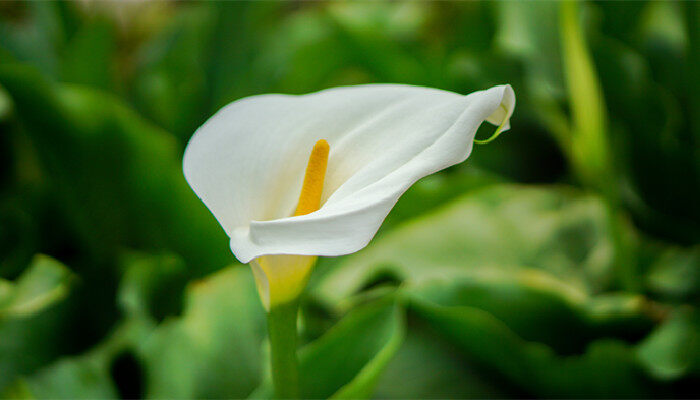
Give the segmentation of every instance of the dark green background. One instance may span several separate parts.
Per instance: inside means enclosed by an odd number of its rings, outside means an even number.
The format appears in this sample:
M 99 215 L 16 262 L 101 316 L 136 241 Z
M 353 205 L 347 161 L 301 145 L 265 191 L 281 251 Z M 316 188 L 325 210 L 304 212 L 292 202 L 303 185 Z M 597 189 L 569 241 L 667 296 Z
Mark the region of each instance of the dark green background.
M 700 209 L 698 205 L 700 133 L 700 3 L 696 2 L 196 2 L 36 2 L 0 2 L 0 395 L 13 398 L 256 398 L 270 396 L 264 316 L 248 267 L 236 264 L 222 230 L 183 180 L 180 157 L 191 133 L 220 107 L 243 96 L 272 92 L 305 93 L 339 85 L 378 82 L 417 84 L 465 93 L 509 82 L 518 96 L 511 130 L 488 146 L 477 146 L 467 162 L 419 181 L 399 202 L 370 246 L 353 255 L 320 260 L 304 298 L 300 323 L 302 387 L 305 397 L 373 398 L 634 397 L 700 397 Z M 484 126 L 477 136 L 485 139 L 494 128 Z

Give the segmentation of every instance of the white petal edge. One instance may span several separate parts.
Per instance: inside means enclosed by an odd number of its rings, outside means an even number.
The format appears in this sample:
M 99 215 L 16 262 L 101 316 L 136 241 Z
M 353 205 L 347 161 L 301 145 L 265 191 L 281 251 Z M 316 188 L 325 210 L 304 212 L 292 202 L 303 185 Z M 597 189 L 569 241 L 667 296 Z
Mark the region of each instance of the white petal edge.
M 216 114 L 196 131 L 186 149 L 183 164 L 186 179 L 229 235 L 231 249 L 239 261 L 246 263 L 262 255 L 284 254 L 336 256 L 355 252 L 367 245 L 402 194 L 419 179 L 465 160 L 470 154 L 477 129 L 484 120 L 507 129 L 515 106 L 515 95 L 510 85 L 501 85 L 465 96 L 446 91 L 405 85 L 363 85 L 331 89 L 302 96 L 268 95 L 254 96 L 231 103 Z M 308 155 L 314 143 L 320 139 L 327 139 L 331 148 L 322 209 L 308 215 L 290 217 L 296 204 Z

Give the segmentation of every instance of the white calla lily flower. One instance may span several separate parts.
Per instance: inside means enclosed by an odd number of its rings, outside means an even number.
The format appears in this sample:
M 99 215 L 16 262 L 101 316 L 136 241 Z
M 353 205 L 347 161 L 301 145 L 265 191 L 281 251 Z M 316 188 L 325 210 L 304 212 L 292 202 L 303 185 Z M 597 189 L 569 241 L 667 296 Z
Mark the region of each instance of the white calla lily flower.
M 508 84 L 465 95 L 435 89 L 395 84 L 341 87 L 305 95 L 259 95 L 238 100 L 220 110 L 195 132 L 188 145 L 184 157 L 184 171 L 187 181 L 216 218 L 230 238 L 230 247 L 239 261 L 252 265 L 265 307 L 294 299 L 302 290 L 316 256 L 336 256 L 355 252 L 367 245 L 401 195 L 419 179 L 465 160 L 471 152 L 477 129 L 484 120 L 498 126 L 497 134 L 507 129 L 515 104 L 515 94 Z

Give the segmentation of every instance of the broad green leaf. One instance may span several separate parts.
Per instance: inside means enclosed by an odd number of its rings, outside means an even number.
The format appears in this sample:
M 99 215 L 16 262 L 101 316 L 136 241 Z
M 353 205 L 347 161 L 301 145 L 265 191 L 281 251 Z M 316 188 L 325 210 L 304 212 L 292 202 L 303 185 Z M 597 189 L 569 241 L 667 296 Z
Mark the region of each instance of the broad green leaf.
M 396 42 L 397 34 L 391 30 L 391 18 L 400 13 L 400 8 L 412 6 L 397 3 L 374 3 L 368 6 L 355 3 L 335 3 L 328 6 L 326 15 L 330 17 L 333 28 L 333 33 L 339 45 L 348 50 L 347 55 L 354 64 L 366 70 L 379 81 L 394 81 L 417 84 L 421 82 L 420 77 L 427 72 L 425 66 L 421 64 L 415 54 L 408 52 Z M 418 4 L 413 6 L 424 8 L 427 6 Z
M 412 398 L 429 399 L 496 398 L 523 397 L 519 391 L 499 380 L 493 378 L 493 374 L 480 369 L 459 354 L 459 349 L 421 321 L 409 315 L 409 328 L 404 341 L 382 375 L 377 385 L 373 398 L 380 399 L 405 399 Z
M 524 68 L 524 83 L 521 88 L 529 98 L 519 109 L 518 115 L 530 108 L 536 119 L 548 129 L 550 135 L 557 140 L 562 152 L 570 158 L 571 144 L 571 135 L 569 119 L 561 106 L 566 96 L 557 18 L 559 4 L 554 1 L 540 1 L 531 3 L 515 2 L 502 2 L 494 3 L 497 14 L 498 31 L 495 40 L 495 45 L 503 51 L 519 60 Z
M 685 58 L 667 54 L 659 55 L 665 63 L 681 70 L 659 71 L 659 65 L 634 46 L 600 36 L 594 43 L 596 67 L 600 72 L 600 79 L 605 91 L 609 114 L 614 117 L 615 124 L 611 134 L 616 139 L 612 142 L 618 162 L 630 185 L 625 201 L 640 229 L 682 244 L 691 245 L 696 243 L 700 237 L 700 214 L 694 205 L 695 187 L 687 183 L 697 181 L 700 171 L 696 155 L 698 136 L 694 135 L 688 117 L 692 114 L 688 109 L 687 92 L 692 92 L 683 64 L 689 64 Z M 659 83 L 660 76 L 672 76 L 668 80 L 682 79 L 679 89 L 672 84 L 665 79 Z M 683 179 L 668 179 L 672 176 Z
M 122 262 L 125 266 L 125 271 L 121 281 L 117 298 L 122 310 L 128 318 L 143 319 L 147 321 L 161 320 L 165 317 L 177 313 L 181 306 L 182 292 L 186 283 L 186 267 L 180 258 L 174 255 L 166 254 L 157 256 L 134 253 L 128 253 L 123 256 Z
M 266 50 L 259 54 L 256 61 L 259 74 L 263 75 L 258 79 L 267 80 L 269 85 L 277 91 L 288 93 L 304 93 L 338 85 L 363 83 L 371 79 L 365 69 L 348 60 L 350 51 L 338 42 L 337 28 L 323 10 L 324 5 L 314 5 L 290 14 L 280 22 L 273 35 L 264 37 L 262 47 Z M 305 73 L 310 70 L 314 70 L 312 74 Z
M 13 399 L 17 398 L 28 399 L 50 398 L 54 399 L 85 399 L 125 397 L 130 398 L 140 397 L 140 393 L 131 393 L 125 390 L 134 382 L 123 382 L 124 367 L 129 369 L 126 374 L 137 380 L 141 380 L 139 366 L 134 359 L 132 351 L 134 344 L 144 340 L 151 333 L 151 327 L 141 321 L 133 320 L 119 324 L 101 343 L 84 353 L 76 356 L 67 356 L 47 365 L 33 373 L 25 373 L 4 390 L 0 391 L 0 397 Z M 127 354 L 132 361 L 122 365 Z
M 135 65 L 135 73 L 132 84 L 132 90 L 135 104 L 139 111 L 166 129 L 172 132 L 183 142 L 188 139 L 205 119 L 209 111 L 207 101 L 208 81 L 207 69 L 211 50 L 209 45 L 216 15 L 212 5 L 208 3 L 193 3 L 181 6 L 186 8 L 188 12 L 178 13 L 168 20 L 168 24 L 140 49 Z
M 44 398 L 61 399 L 81 399 L 118 398 L 117 393 L 113 385 L 107 368 L 91 359 L 78 357 L 73 359 L 62 360 L 44 369 L 29 379 L 21 379 L 6 391 L 2 397 L 10 399 L 40 399 Z
M 52 185 L 52 197 L 71 224 L 79 242 L 93 251 L 115 251 L 114 246 L 127 245 L 140 249 L 156 249 L 169 248 L 182 255 L 195 274 L 214 270 L 231 261 L 223 232 L 187 185 L 182 174 L 176 143 L 172 137 L 138 117 L 133 111 L 111 96 L 81 87 L 51 84 L 29 67 L 16 64 L 0 66 L 0 81 L 12 98 L 18 118 L 25 126 L 39 153 L 40 160 Z
M 458 346 L 463 354 L 474 362 L 496 371 L 505 379 L 513 383 L 532 396 L 552 398 L 633 397 L 648 397 L 652 393 L 648 383 L 640 373 L 641 368 L 636 364 L 633 349 L 621 342 L 608 340 L 593 342 L 583 354 L 566 357 L 557 356 L 548 346 L 524 340 L 512 332 L 507 326 L 487 312 L 469 306 L 441 306 L 414 298 L 410 308 Z
M 427 285 L 414 291 L 415 296 L 446 306 L 467 306 L 486 311 L 507 325 L 510 330 L 527 340 L 546 343 L 559 351 L 569 353 L 579 350 L 589 340 L 592 333 L 587 325 L 581 310 L 585 295 L 574 291 L 570 287 L 537 270 L 524 270 L 502 274 L 495 273 L 490 277 L 477 276 L 447 283 Z
M 392 322 L 389 339 L 383 341 L 382 348 L 375 352 L 374 357 L 363 366 L 352 380 L 340 388 L 332 397 L 338 399 L 349 399 L 370 398 L 381 375 L 401 345 L 404 339 L 404 330 L 403 311 L 395 307 L 388 319 Z M 314 346 L 304 351 L 305 359 L 306 378 L 302 379 L 306 381 L 306 390 L 309 394 L 309 387 L 314 387 L 314 393 L 316 384 L 308 384 L 313 379 L 308 379 L 310 372 L 309 366 L 314 364 L 314 369 L 320 362 L 328 363 L 328 358 L 333 359 L 332 355 L 328 354 L 329 346 L 321 341 Z M 342 360 L 352 360 L 356 352 L 345 353 L 351 357 L 344 356 Z M 344 333 L 348 336 L 356 339 L 363 334 L 352 335 L 349 331 Z M 358 344 L 348 344 L 347 348 L 351 349 Z M 332 381 L 338 374 L 329 379 L 325 379 L 326 382 Z M 315 352 L 317 362 L 311 361 Z M 353 367 L 351 362 L 344 367 Z M 337 364 L 341 363 L 341 359 L 336 359 Z M 325 340 L 332 341 L 327 337 Z M 364 342 L 363 347 L 367 346 Z
M 466 192 L 479 189 L 503 181 L 497 177 L 475 168 L 471 167 L 428 176 L 417 182 L 404 193 L 383 223 L 374 240 L 379 238 L 404 222 L 431 212 L 453 200 Z M 308 285 L 313 288 L 316 284 L 323 281 L 326 273 L 334 268 L 338 263 L 342 263 L 345 258 L 320 257 Z
M 691 308 L 680 308 L 667 318 L 669 319 L 642 342 L 637 352 L 639 359 L 650 373 L 657 378 L 667 380 L 677 379 L 690 373 L 697 379 L 700 375 L 700 316 L 696 310 Z
M 119 75 L 114 71 L 116 56 L 116 44 L 117 40 L 114 27 L 109 25 L 106 21 L 97 19 L 93 21 L 86 21 L 71 38 L 62 54 L 60 69 L 60 80 L 64 82 L 78 83 L 89 85 L 97 89 L 108 90 L 114 89 L 114 78 Z
M 368 287 L 397 284 L 443 306 L 470 306 L 489 312 L 523 339 L 545 343 L 558 352 L 568 354 L 582 351 L 591 340 L 600 337 L 612 337 L 633 340 L 643 337 L 654 325 L 654 317 L 649 299 L 630 293 L 602 293 L 614 284 L 615 248 L 612 242 L 608 207 L 597 197 L 557 188 L 530 188 L 508 185 L 497 185 L 476 191 L 431 214 L 412 220 L 379 237 L 363 251 L 342 261 L 323 276 L 314 288 L 314 296 L 323 303 L 340 310 L 352 307 L 355 297 Z
M 611 141 L 620 170 L 629 182 L 629 189 L 625 193 L 625 202 L 640 229 L 682 244 L 691 245 L 697 242 L 700 237 L 700 215 L 694 206 L 694 187 L 687 182 L 697 181 L 700 171 L 696 162 L 695 152 L 697 140 L 692 134 L 688 124 L 686 106 L 683 102 L 688 85 L 685 79 L 681 92 L 674 90 L 671 84 L 660 84 L 653 63 L 639 50 L 627 43 L 619 42 L 604 36 L 599 36 L 592 43 L 596 65 L 605 94 L 609 114 L 615 122 L 611 131 Z M 672 63 L 682 66 L 684 61 L 679 60 Z M 682 77 L 682 71 L 669 74 Z M 672 176 L 683 177 L 683 179 L 668 179 Z
M 499 178 L 487 172 L 471 167 L 428 176 L 422 179 L 412 186 L 403 194 L 382 225 L 382 232 L 386 232 L 401 223 L 430 212 L 458 197 L 465 193 L 483 188 L 493 184 L 503 182 Z
M 211 79 L 208 86 L 208 93 L 204 100 L 208 103 L 209 109 L 207 117 L 228 103 L 247 95 L 263 93 L 268 90 L 263 85 L 270 81 L 269 71 L 260 71 L 254 67 L 261 49 L 264 49 L 263 38 L 270 37 L 279 40 L 282 33 L 275 30 L 279 21 L 275 17 L 285 5 L 279 2 L 248 3 L 244 2 L 212 2 L 211 6 L 215 17 L 209 50 L 214 56 L 207 59 L 207 75 Z
M 9 318 L 23 318 L 30 317 L 65 298 L 75 277 L 65 266 L 46 256 L 40 255 L 35 257 L 28 269 L 14 282 L 0 279 L 0 322 Z
M 698 293 L 700 293 L 700 245 L 686 249 L 682 248 L 664 248 L 646 272 L 646 286 L 655 294 L 673 300 L 683 300 L 690 301 L 697 300 Z
M 536 269 L 551 276 L 547 284 L 562 282 L 567 291 L 574 293 L 596 293 L 610 286 L 613 279 L 613 259 L 615 252 L 610 235 L 607 206 L 598 198 L 562 188 L 533 188 L 511 185 L 500 185 L 482 189 L 461 197 L 435 212 L 409 221 L 379 238 L 362 251 L 345 259 L 320 282 L 316 293 L 322 301 L 336 304 L 376 281 L 388 278 L 412 285 L 432 281 L 448 281 L 460 277 L 484 277 L 503 276 L 525 269 Z
M 302 398 L 347 398 L 358 399 L 371 397 L 381 375 L 403 342 L 405 331 L 403 310 L 397 302 L 395 294 L 390 294 L 380 299 L 355 308 L 320 338 L 299 350 L 301 388 Z M 250 397 L 252 398 L 268 398 L 272 396 L 271 380 L 267 379 Z
M 61 355 L 70 347 L 71 322 L 70 309 L 65 301 L 75 277 L 66 267 L 46 256 L 36 256 L 21 276 L 15 282 L 0 280 L 0 354 L 0 394 L 19 375 L 32 372 Z
M 601 294 L 588 298 L 585 304 L 582 304 L 582 313 L 586 324 L 591 330 L 593 335 L 597 337 L 614 337 L 634 342 L 649 332 L 659 320 L 660 314 L 665 310 L 666 306 L 640 294 L 625 292 L 611 292 Z
M 684 52 L 688 44 L 688 40 L 682 7 L 681 5 L 671 2 L 649 2 L 645 7 L 638 21 L 640 30 L 644 40 L 654 45 L 659 45 L 653 42 L 660 42 L 667 46 L 672 48 L 677 52 Z
M 529 341 L 545 343 L 560 354 L 571 354 L 582 351 L 588 343 L 598 337 L 615 337 L 630 339 L 641 337 L 651 329 L 654 321 L 648 310 L 648 303 L 643 297 L 621 293 L 591 297 L 540 271 L 532 269 L 518 271 L 454 279 L 450 282 L 426 284 L 411 290 L 413 297 L 447 307 L 474 307 L 489 313 L 499 320 L 520 337 Z
M 262 366 L 261 346 L 264 336 L 264 311 L 260 302 L 251 273 L 247 268 L 238 266 L 226 268 L 204 279 L 191 284 L 186 293 L 186 305 L 182 317 L 167 319 L 153 331 L 151 335 L 138 345 L 136 353 L 143 362 L 146 375 L 145 396 L 149 398 L 244 398 L 259 384 Z
M 119 396 L 136 397 L 244 397 L 257 384 L 262 334 L 264 321 L 252 278 L 246 270 L 241 268 L 229 268 L 196 283 L 188 290 L 188 304 L 182 317 L 168 319 L 161 325 L 156 326 L 158 296 L 167 294 L 169 281 L 181 277 L 182 263 L 172 256 L 150 256 L 128 252 L 122 261 L 126 268 L 119 294 L 119 299 L 126 318 L 99 344 L 79 356 L 65 357 L 34 373 L 25 373 L 3 392 L 9 398 L 114 398 Z M 134 381 L 144 393 L 132 393 Z M 123 359 L 129 360 L 121 366 Z

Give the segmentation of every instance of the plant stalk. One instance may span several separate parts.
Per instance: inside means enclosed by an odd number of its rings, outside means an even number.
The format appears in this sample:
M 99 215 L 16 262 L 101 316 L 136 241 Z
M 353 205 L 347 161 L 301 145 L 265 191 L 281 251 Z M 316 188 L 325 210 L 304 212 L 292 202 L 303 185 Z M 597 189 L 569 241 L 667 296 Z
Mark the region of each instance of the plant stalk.
M 268 313 L 268 331 L 270 347 L 271 373 L 276 399 L 292 399 L 300 397 L 297 351 L 297 318 L 299 303 L 297 299 L 287 303 L 272 306 Z

